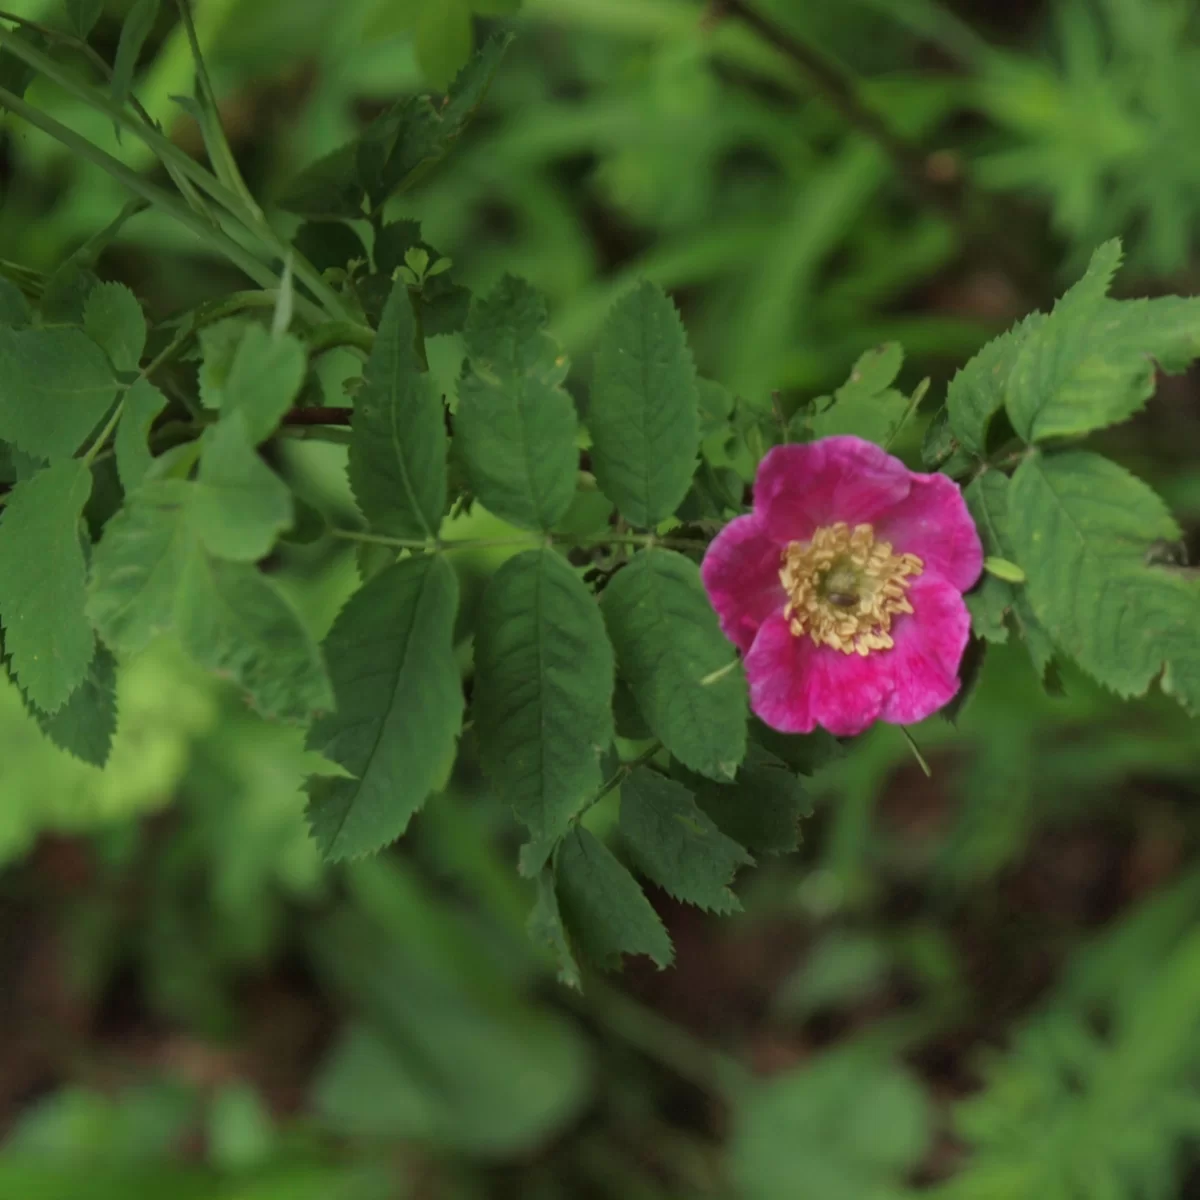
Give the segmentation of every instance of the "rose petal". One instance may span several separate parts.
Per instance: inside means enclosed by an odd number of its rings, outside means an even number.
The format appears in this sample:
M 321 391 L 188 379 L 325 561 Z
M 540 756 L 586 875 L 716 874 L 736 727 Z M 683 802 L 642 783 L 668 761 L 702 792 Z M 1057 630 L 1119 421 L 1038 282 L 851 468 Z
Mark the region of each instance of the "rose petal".
M 782 611 L 788 598 L 780 580 L 781 548 L 765 536 L 756 513 L 736 518 L 724 527 L 708 547 L 701 568 L 702 579 L 725 635 L 745 653 L 749 649 L 761 624 L 773 612 Z
M 836 436 L 803 445 L 783 445 L 770 450 L 760 463 L 754 487 L 754 504 L 766 535 L 780 544 L 809 539 L 816 528 L 838 522 L 854 525 L 873 522 L 879 515 L 898 505 L 908 494 L 910 473 L 902 463 L 875 445 L 853 436 Z
M 745 660 L 752 709 L 765 723 L 784 733 L 810 733 L 818 724 L 836 736 L 851 736 L 862 732 L 879 717 L 892 683 L 888 670 L 880 664 L 887 654 L 860 655 L 843 653 L 828 646 L 816 646 L 808 635 L 794 636 L 781 612 L 774 614 L 763 623 Z
M 876 536 L 891 543 L 897 553 L 910 553 L 922 558 L 926 572 L 939 574 L 962 592 L 973 586 L 982 571 L 983 550 L 975 524 L 971 518 L 958 485 L 944 475 L 911 474 L 909 494 L 875 522 Z
M 935 573 L 927 573 L 913 580 L 907 595 L 915 611 L 894 622 L 892 631 L 895 644 L 892 650 L 869 656 L 868 661 L 878 658 L 885 660 L 890 682 L 889 695 L 883 708 L 882 719 L 894 724 L 907 724 L 919 722 L 945 706 L 957 693 L 960 685 L 959 667 L 970 632 L 970 618 L 962 597 L 955 585 Z

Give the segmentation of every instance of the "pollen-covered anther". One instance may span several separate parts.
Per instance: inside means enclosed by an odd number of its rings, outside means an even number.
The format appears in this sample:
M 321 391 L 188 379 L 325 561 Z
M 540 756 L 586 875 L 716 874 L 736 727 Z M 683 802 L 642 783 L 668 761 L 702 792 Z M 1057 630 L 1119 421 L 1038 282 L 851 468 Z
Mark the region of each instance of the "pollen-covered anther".
M 876 540 L 872 525 L 839 522 L 817 529 L 809 542 L 790 542 L 783 551 L 780 578 L 789 598 L 785 610 L 793 636 L 808 635 L 816 645 L 828 645 L 846 654 L 865 655 L 894 647 L 891 629 L 893 616 L 914 612 L 906 594 L 911 578 L 923 573 L 924 561 L 912 554 L 895 554 L 890 543 Z

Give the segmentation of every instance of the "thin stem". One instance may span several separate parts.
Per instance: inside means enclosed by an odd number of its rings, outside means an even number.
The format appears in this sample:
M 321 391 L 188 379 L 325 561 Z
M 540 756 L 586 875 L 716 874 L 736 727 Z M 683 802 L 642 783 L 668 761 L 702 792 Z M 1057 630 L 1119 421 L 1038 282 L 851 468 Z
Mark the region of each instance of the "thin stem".
M 917 197 L 966 233 L 966 224 L 961 191 L 956 188 L 940 186 L 927 173 L 927 156 L 921 148 L 898 135 L 860 96 L 855 80 L 836 63 L 802 40 L 763 15 L 746 0 L 712 0 L 716 15 L 733 16 L 794 62 L 819 92 L 850 124 L 872 139 L 887 154 L 900 176 Z
M 915 740 L 907 727 L 901 725 L 899 728 L 918 764 L 926 777 L 932 778 L 933 774 L 932 770 Z
M 80 156 L 100 167 L 132 191 L 171 216 L 190 231 L 236 265 L 250 278 L 265 288 L 277 287 L 279 281 L 272 271 L 226 234 L 214 228 L 164 190 L 144 179 L 124 164 L 69 128 L 49 116 L 6 89 L 0 87 L 0 105 L 50 136 Z M 311 302 L 304 300 L 311 313 L 321 314 Z
M 83 464 L 90 467 L 106 442 L 115 430 L 121 417 L 126 400 L 127 390 L 117 402 L 108 421 L 91 445 L 81 457 Z
M 452 552 L 467 549 L 525 546 L 531 548 L 550 544 L 578 548 L 587 548 L 620 545 L 648 548 L 658 547 L 697 551 L 704 548 L 704 544 L 695 540 L 662 538 L 652 534 L 624 534 L 610 533 L 582 536 L 552 534 L 507 538 L 494 538 L 451 540 L 429 539 L 403 539 L 362 531 L 334 528 L 332 535 L 346 540 L 366 542 L 428 553 Z
M 264 220 L 256 204 L 247 201 L 162 135 L 153 124 L 137 120 L 107 96 L 62 68 L 52 59 L 18 38 L 0 37 L 7 49 L 77 98 L 105 115 L 143 141 L 166 166 L 172 166 L 224 207 L 226 211 L 282 260 L 292 249 L 295 272 L 334 320 L 351 321 L 351 313 L 338 295 L 308 261 L 285 243 Z M 128 175 L 139 178 L 126 167 Z M 43 124 L 45 131 L 58 136 Z

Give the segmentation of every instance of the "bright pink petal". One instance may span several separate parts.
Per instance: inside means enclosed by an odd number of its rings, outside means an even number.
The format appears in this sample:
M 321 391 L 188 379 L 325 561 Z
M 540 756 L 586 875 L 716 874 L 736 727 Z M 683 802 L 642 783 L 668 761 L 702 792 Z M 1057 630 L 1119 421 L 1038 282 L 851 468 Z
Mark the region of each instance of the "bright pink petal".
M 875 521 L 876 536 L 891 543 L 896 553 L 912 553 L 922 559 L 926 572 L 941 575 L 961 592 L 973 587 L 982 569 L 983 550 L 975 524 L 971 518 L 958 485 L 943 474 L 911 474 L 911 489 L 906 497 Z
M 913 580 L 907 595 L 914 609 L 913 614 L 903 616 L 893 624 L 894 648 L 868 658 L 884 660 L 890 679 L 890 693 L 882 711 L 882 719 L 893 724 L 907 724 L 919 722 L 946 705 L 957 694 L 960 684 L 958 672 L 970 631 L 970 618 L 961 594 L 954 584 L 934 573 L 927 573 Z
M 889 509 L 895 507 L 908 495 L 911 475 L 902 463 L 875 445 L 850 435 L 825 438 L 808 444 L 778 446 L 769 451 L 760 464 L 754 486 L 754 504 L 766 535 L 780 544 L 810 538 L 815 528 L 841 522 L 851 525 L 870 523 Z
M 761 624 L 772 612 L 783 611 L 787 598 L 780 579 L 781 547 L 767 538 L 756 513 L 734 519 L 721 530 L 708 548 L 701 567 L 701 575 L 724 634 L 744 652 L 748 651 Z
M 765 723 L 784 733 L 809 733 L 819 724 L 835 736 L 852 736 L 862 732 L 879 717 L 891 686 L 887 670 L 880 667 L 884 655 L 845 654 L 827 646 L 816 646 L 809 636 L 794 636 L 781 612 L 764 621 L 745 660 L 752 709 Z

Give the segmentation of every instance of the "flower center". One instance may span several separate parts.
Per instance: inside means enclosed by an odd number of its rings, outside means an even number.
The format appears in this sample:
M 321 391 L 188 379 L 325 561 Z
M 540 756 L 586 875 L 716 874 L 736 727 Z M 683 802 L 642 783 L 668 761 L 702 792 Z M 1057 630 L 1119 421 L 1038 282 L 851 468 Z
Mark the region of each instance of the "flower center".
M 827 645 L 844 653 L 865 656 L 873 651 L 890 649 L 894 645 L 890 630 L 893 616 L 914 611 L 905 594 L 911 578 L 922 574 L 924 562 L 913 554 L 894 554 L 890 542 L 876 541 L 872 525 L 860 524 L 851 529 L 844 521 L 817 529 L 809 542 L 790 542 L 783 551 L 780 578 L 789 598 L 784 611 L 794 637 L 808 634 L 816 645 Z

